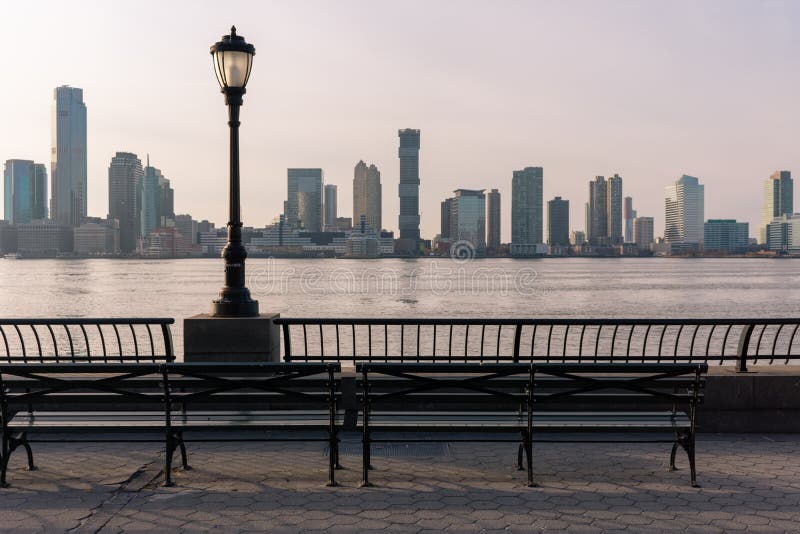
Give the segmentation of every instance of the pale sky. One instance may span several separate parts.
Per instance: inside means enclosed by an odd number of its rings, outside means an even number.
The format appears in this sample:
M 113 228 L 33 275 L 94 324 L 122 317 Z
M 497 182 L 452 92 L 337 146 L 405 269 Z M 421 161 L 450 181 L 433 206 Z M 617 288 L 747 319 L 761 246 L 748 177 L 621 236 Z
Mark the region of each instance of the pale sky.
M 618 1 L 487 2 L 448 1 L 208 2 L 74 1 L 3 2 L 0 24 L 6 51 L 0 88 L 0 160 L 25 157 L 49 165 L 52 88 L 65 84 L 83 88 L 88 110 L 89 214 L 107 215 L 107 166 L 115 151 L 132 151 L 161 169 L 175 187 L 175 210 L 224 225 L 227 220 L 227 130 L 225 109 L 207 48 L 233 25 L 258 49 L 242 113 L 241 137 L 243 217 L 246 225 L 263 226 L 281 212 L 286 193 L 286 167 L 323 167 L 326 182 L 339 185 L 339 216 L 351 216 L 353 168 L 359 159 L 378 165 L 382 176 L 384 226 L 397 231 L 398 128 L 421 128 L 421 203 L 423 236 L 430 238 L 439 231 L 439 203 L 455 188 L 498 188 L 502 193 L 503 241 L 510 238 L 511 171 L 528 166 L 544 166 L 544 202 L 558 195 L 570 200 L 572 229 L 583 229 L 589 179 L 619 173 L 639 215 L 656 217 L 656 234 L 663 233 L 664 187 L 686 172 L 705 183 L 707 218 L 734 218 L 751 222 L 750 235 L 757 235 L 763 180 L 776 170 L 787 169 L 800 178 L 800 29 L 800 1 Z

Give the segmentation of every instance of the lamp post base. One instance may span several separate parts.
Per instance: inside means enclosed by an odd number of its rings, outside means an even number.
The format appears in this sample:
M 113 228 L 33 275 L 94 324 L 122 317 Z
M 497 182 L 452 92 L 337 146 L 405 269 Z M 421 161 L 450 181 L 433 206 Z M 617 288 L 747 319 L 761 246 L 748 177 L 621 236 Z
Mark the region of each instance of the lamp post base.
M 211 312 L 214 317 L 254 317 L 259 315 L 259 310 L 258 301 L 236 301 L 216 300 L 212 302 Z

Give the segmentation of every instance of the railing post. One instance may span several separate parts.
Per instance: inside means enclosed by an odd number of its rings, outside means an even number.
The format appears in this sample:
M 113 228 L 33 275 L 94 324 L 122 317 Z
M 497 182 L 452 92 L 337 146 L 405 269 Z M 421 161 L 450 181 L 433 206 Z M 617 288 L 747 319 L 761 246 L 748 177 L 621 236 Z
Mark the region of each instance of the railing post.
M 282 328 L 283 332 L 284 344 L 284 362 L 291 362 L 292 358 L 291 349 L 290 326 L 288 323 L 283 323 Z
M 737 372 L 747 372 L 747 358 L 749 346 L 752 334 L 756 324 L 750 324 L 745 327 L 740 335 L 737 350 Z
M 519 363 L 520 347 L 521 341 L 522 325 L 521 323 L 517 323 L 515 327 L 515 332 L 513 354 L 513 359 L 514 363 Z

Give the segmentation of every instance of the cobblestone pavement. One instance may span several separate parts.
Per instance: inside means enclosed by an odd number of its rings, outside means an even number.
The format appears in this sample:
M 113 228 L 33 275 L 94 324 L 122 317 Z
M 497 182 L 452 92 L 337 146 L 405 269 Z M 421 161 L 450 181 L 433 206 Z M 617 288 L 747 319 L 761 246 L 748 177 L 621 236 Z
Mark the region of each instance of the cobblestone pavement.
M 161 463 L 163 455 L 158 444 L 35 444 L 37 471 L 24 470 L 24 453 L 12 456 L 9 488 L 0 490 L 0 530 L 26 532 L 173 532 L 177 531 L 268 532 L 328 531 L 337 532 L 528 532 L 551 531 L 587 532 L 610 531 L 647 532 L 679 531 L 702 532 L 800 532 L 800 436 L 705 436 L 698 442 L 699 489 L 690 488 L 685 457 L 679 456 L 679 471 L 667 471 L 668 444 L 536 444 L 535 453 L 537 488 L 524 488 L 524 472 L 515 471 L 516 447 L 512 444 L 451 444 L 440 447 L 400 449 L 412 454 L 374 456 L 373 488 L 358 488 L 360 456 L 343 454 L 338 488 L 324 487 L 326 459 L 320 444 L 260 443 L 189 444 L 191 471 L 175 471 L 176 487 L 162 488 Z M 345 450 L 357 450 L 357 435 L 348 435 Z

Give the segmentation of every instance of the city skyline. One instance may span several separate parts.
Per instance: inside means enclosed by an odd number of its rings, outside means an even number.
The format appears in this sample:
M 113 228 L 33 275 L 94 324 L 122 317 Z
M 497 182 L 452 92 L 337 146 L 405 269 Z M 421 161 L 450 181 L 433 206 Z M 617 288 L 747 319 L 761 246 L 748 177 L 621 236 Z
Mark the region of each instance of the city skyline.
M 586 180 L 607 168 L 625 177 L 625 193 L 637 199 L 637 211 L 654 216 L 658 234 L 665 222 L 658 195 L 648 195 L 684 173 L 699 176 L 717 198 L 707 206 L 708 218 L 735 218 L 750 222 L 751 234 L 760 226 L 760 208 L 751 199 L 761 195 L 763 180 L 777 169 L 798 169 L 800 157 L 792 145 L 791 125 L 800 122 L 790 87 L 797 87 L 796 4 L 676 3 L 646 9 L 588 2 L 581 11 L 543 4 L 512 4 L 491 13 L 502 35 L 481 23 L 489 4 L 459 3 L 461 16 L 442 37 L 432 25 L 413 18 L 416 11 L 349 2 L 336 7 L 342 14 L 331 19 L 334 8 L 323 5 L 244 4 L 229 17 L 263 21 L 240 30 L 268 53 L 257 58 L 242 113 L 243 214 L 246 223 L 261 227 L 281 211 L 286 167 L 322 167 L 329 182 L 339 184 L 340 213 L 351 212 L 348 177 L 358 156 L 375 163 L 382 171 L 385 190 L 394 192 L 399 179 L 395 129 L 408 126 L 424 130 L 424 148 L 420 151 L 422 235 L 430 237 L 437 232 L 440 199 L 456 188 L 497 188 L 508 196 L 511 171 L 531 164 L 547 168 L 544 196 L 571 199 L 571 221 L 581 221 Z M 55 3 L 43 9 L 9 6 L 12 41 L 34 26 L 48 30 L 48 38 L 32 44 L 31 54 L 46 64 L 11 58 L 11 69 L 30 81 L 23 87 L 4 87 L 0 105 L 10 127 L 0 134 L 5 158 L 49 161 L 50 108 L 53 88 L 67 83 L 83 89 L 88 106 L 88 214 L 105 215 L 107 161 L 117 150 L 152 155 L 182 192 L 177 211 L 196 213 L 198 218 L 224 221 L 225 168 L 225 114 L 207 58 L 207 46 L 225 26 L 210 5 L 193 5 L 193 24 L 181 19 L 182 5 L 93 6 L 75 13 Z M 176 63 L 160 64 L 158 40 L 115 38 L 151 31 L 153 16 L 175 33 Z M 110 46 L 83 55 L 52 49 L 54 42 L 69 41 L 77 48 L 89 39 L 104 39 Z M 569 38 L 545 56 L 536 53 L 548 33 L 565 25 L 570 14 Z M 384 59 L 370 86 L 354 88 L 347 80 L 379 58 Z M 389 17 L 404 23 L 382 27 L 387 38 L 374 39 L 376 30 L 361 31 L 372 21 Z M 536 19 L 543 30 L 539 37 L 521 37 L 512 29 Z M 395 231 L 399 205 L 384 199 L 384 224 Z M 400 46 L 394 26 L 411 28 L 420 42 Z M 425 6 L 431 20 L 445 20 L 452 6 Z M 503 213 L 503 241 L 510 241 L 510 203 Z M 315 36 L 300 47 L 288 36 L 300 30 Z M 599 75 L 615 82 L 586 88 L 581 82 Z M 503 58 L 512 45 L 524 51 L 524 61 Z M 490 81 L 496 71 L 513 72 L 513 80 Z M 517 125 L 534 120 L 537 130 L 523 133 Z M 526 73 L 536 72 L 537 86 L 531 92 Z M 613 22 L 619 36 L 610 36 L 602 29 Z M 745 43 L 739 37 L 745 29 L 754 38 Z M 443 72 L 432 72 L 432 65 L 451 65 Z M 480 150 L 476 150 L 475 131 L 482 131 Z M 325 89 L 309 80 L 326 77 Z M 180 98 L 164 98 L 165 86 Z M 124 25 L 106 25 L 106 20 L 126 20 Z M 434 54 L 428 62 L 416 52 Z M 681 43 L 671 36 L 682 31 Z

